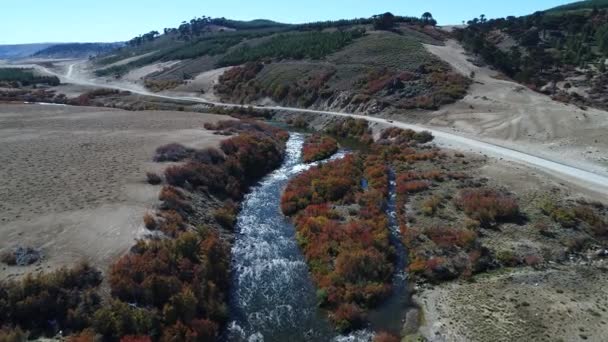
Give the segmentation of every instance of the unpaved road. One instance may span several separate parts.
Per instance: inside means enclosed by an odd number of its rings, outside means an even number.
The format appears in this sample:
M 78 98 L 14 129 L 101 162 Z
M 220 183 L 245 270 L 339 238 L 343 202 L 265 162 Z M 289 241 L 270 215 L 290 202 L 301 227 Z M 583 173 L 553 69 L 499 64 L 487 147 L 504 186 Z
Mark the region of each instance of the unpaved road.
M 384 119 L 349 113 L 336 112 L 277 106 L 251 106 L 256 109 L 267 109 L 298 113 L 309 113 L 349 117 L 364 119 L 371 122 L 384 124 L 406 129 L 421 130 L 429 130 L 436 138 L 436 143 L 444 147 L 484 154 L 499 159 L 523 164 L 545 172 L 563 181 L 574 185 L 587 194 L 591 194 L 596 197 L 608 199 L 608 173 L 600 173 L 597 169 L 578 163 L 569 162 L 567 158 L 548 158 L 535 151 L 525 151 L 531 149 L 529 145 L 515 146 L 507 147 L 456 133 L 430 127 L 426 125 L 412 124 L 396 121 L 388 121 Z M 84 62 L 68 64 L 67 73 L 63 74 L 40 66 L 36 66 L 43 71 L 58 76 L 65 82 L 89 86 L 96 86 L 128 91 L 137 94 L 172 100 L 189 101 L 211 105 L 226 107 L 246 107 L 239 104 L 233 104 L 210 101 L 197 97 L 187 96 L 165 95 L 153 93 L 143 87 L 132 84 L 124 85 L 107 82 L 100 82 L 92 81 L 85 76 L 81 76 L 77 70 L 79 65 Z M 467 72 L 466 65 L 460 71 L 457 64 L 459 60 L 453 64 L 458 71 Z

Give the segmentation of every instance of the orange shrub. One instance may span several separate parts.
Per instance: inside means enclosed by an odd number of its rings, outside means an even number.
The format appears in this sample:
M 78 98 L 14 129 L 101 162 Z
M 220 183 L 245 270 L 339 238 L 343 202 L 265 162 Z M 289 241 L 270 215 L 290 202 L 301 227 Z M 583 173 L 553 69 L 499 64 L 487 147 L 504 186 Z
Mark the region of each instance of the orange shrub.
M 346 303 L 341 305 L 334 311 L 330 317 L 336 326 L 339 331 L 346 332 L 360 327 L 364 324 L 365 317 L 364 313 L 359 306 L 350 303 Z
M 330 137 L 315 134 L 308 137 L 305 142 L 303 146 L 302 153 L 304 162 L 308 163 L 321 160 L 328 158 L 332 155 L 337 152 L 338 148 L 338 144 L 336 140 Z
M 516 218 L 519 214 L 519 208 L 515 198 L 492 189 L 483 188 L 481 189 L 466 189 L 461 191 L 457 200 L 457 205 L 471 218 L 478 221 L 483 225 L 491 225 L 495 224 L 497 220 L 507 220 Z
M 401 340 L 396 336 L 386 332 L 380 332 L 374 336 L 373 342 L 398 342 Z
M 158 226 L 156 220 L 152 214 L 148 213 L 146 213 L 143 218 L 144 222 L 146 228 L 150 230 L 154 230 L 158 228 Z

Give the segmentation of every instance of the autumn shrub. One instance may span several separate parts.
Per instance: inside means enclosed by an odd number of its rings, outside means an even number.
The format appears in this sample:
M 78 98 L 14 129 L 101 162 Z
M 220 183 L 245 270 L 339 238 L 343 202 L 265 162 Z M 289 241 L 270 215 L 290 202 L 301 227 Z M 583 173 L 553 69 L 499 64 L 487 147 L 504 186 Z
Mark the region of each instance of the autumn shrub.
M 234 202 L 230 201 L 226 201 L 223 206 L 219 208 L 214 211 L 213 215 L 217 223 L 221 226 L 226 229 L 233 230 L 236 222 L 237 213 L 238 209 Z
M 373 342 L 398 342 L 401 340 L 396 336 L 386 332 L 379 332 L 381 333 L 377 333 L 374 337 Z
M 336 140 L 328 136 L 314 134 L 306 138 L 302 150 L 303 161 L 307 163 L 313 162 L 329 158 L 338 151 L 338 144 Z
M 183 213 L 187 213 L 192 211 L 193 209 L 188 199 L 184 193 L 180 190 L 172 186 L 163 186 L 163 187 L 159 194 L 159 200 L 163 202 L 162 208 L 165 210 L 174 210 Z
M 237 121 L 226 121 L 209 128 L 220 129 L 231 127 L 238 130 L 245 129 L 253 130 L 253 133 L 244 133 L 221 142 L 222 158 L 217 153 L 211 152 L 199 156 L 197 161 L 196 152 L 193 160 L 184 164 L 168 167 L 165 171 L 165 177 L 168 184 L 178 187 L 185 187 L 204 190 L 220 196 L 226 196 L 236 200 L 240 199 L 249 186 L 266 174 L 281 164 L 284 154 L 285 135 L 283 131 L 255 123 L 241 123 Z
M 108 340 L 119 340 L 123 337 L 131 335 L 157 335 L 160 325 L 160 318 L 158 310 L 137 307 L 118 300 L 112 300 L 95 312 L 92 325 L 95 330 Z
M 426 190 L 430 188 L 431 184 L 429 181 L 420 180 L 408 181 L 403 182 L 399 177 L 397 180 L 397 192 L 406 194 L 408 193 L 412 194 L 413 193 L 418 193 Z
M 352 194 L 358 185 L 361 178 L 361 171 L 358 167 L 359 159 L 353 155 L 349 155 L 342 159 L 330 162 L 326 164 L 314 167 L 292 179 L 288 184 L 281 198 L 281 207 L 284 214 L 290 216 L 312 204 L 320 204 L 332 201 L 340 201 L 346 199 L 353 199 Z
M 483 225 L 488 226 L 494 225 L 499 220 L 511 220 L 516 218 L 519 214 L 519 207 L 516 200 L 511 196 L 505 194 L 492 189 L 484 188 L 479 189 L 469 189 L 461 190 L 457 200 L 457 206 L 463 210 L 469 217 L 478 221 Z
M 152 342 L 151 338 L 152 337 L 148 336 L 129 335 L 122 337 L 120 340 L 120 342 Z
M 437 226 L 425 229 L 424 234 L 428 236 L 437 246 L 446 248 L 454 246 L 464 248 L 468 247 L 475 242 L 477 235 L 476 233 L 467 229 L 459 229 L 447 227 L 440 227 Z
M 388 220 L 384 211 L 385 202 L 388 195 L 388 170 L 381 158 L 371 155 L 349 155 L 345 158 L 312 168 L 296 177 L 289 182 L 283 195 L 281 207 L 285 214 L 293 217 L 297 232 L 297 238 L 309 266 L 313 279 L 318 289 L 318 298 L 321 305 L 330 311 L 330 316 L 339 330 L 348 330 L 360 326 L 363 314 L 365 310 L 376 305 L 390 293 L 393 269 L 388 226 Z M 359 210 L 351 212 L 352 217 L 345 221 L 338 212 L 331 209 L 335 205 L 355 205 L 359 205 Z M 365 189 L 361 187 L 361 181 L 364 177 L 368 181 Z
M 67 341 L 68 342 L 97 342 L 99 339 L 97 335 L 93 329 L 89 328 L 88 328 L 78 333 L 68 336 Z
M 436 213 L 442 202 L 442 198 L 441 197 L 436 195 L 432 195 L 423 201 L 421 206 L 421 210 L 424 215 L 430 216 L 434 216 Z
M 366 144 L 370 144 L 373 142 L 372 133 L 367 120 L 361 119 L 356 119 L 348 117 L 349 118 L 344 118 L 338 119 L 326 127 L 325 132 L 336 137 L 356 139 Z
M 227 312 L 226 304 L 229 275 L 230 252 L 228 247 L 215 231 L 208 229 L 202 229 L 197 231 L 182 232 L 174 239 L 148 241 L 142 244 L 133 252 L 122 257 L 110 268 L 109 281 L 113 296 L 120 300 L 113 303 L 113 307 L 106 308 L 96 314 L 96 330 L 108 337 L 118 337 L 126 335 L 146 335 L 155 331 L 161 336 L 176 336 L 183 337 L 182 331 L 196 340 L 207 340 L 215 338 L 219 330 L 219 324 L 225 320 Z M 125 302 L 134 303 L 146 310 L 129 307 Z M 131 324 L 120 324 L 120 322 L 131 322 Z M 144 319 L 133 319 L 140 316 Z M 157 330 L 160 325 L 162 331 Z
M 501 250 L 496 253 L 496 257 L 499 262 L 504 265 L 507 266 L 511 267 L 519 265 L 521 262 L 520 258 L 511 250 Z
M 146 174 L 147 182 L 152 185 L 157 185 L 162 183 L 162 178 L 158 175 L 155 173 L 151 172 L 147 172 Z
M 71 269 L 60 269 L 54 272 L 34 275 L 30 274 L 20 281 L 4 281 L 0 283 L 0 323 L 12 326 L 17 326 L 21 329 L 29 331 L 33 336 L 37 336 L 54 333 L 54 329 L 58 327 L 68 333 L 81 330 L 90 325 L 90 321 L 94 311 L 100 306 L 100 298 L 93 292 L 101 282 L 101 273 L 87 264 L 83 263 Z M 56 322 L 56 327 L 49 323 Z M 19 331 L 14 329 L 14 333 Z
M 356 329 L 360 327 L 364 324 L 365 320 L 365 316 L 363 310 L 358 306 L 354 304 L 349 303 L 341 305 L 332 313 L 330 317 L 332 321 L 335 325 L 338 330 L 342 332 L 350 331 Z
M 148 213 L 146 213 L 145 215 L 144 213 L 143 219 L 145 227 L 150 230 L 156 230 L 158 227 L 157 221 L 156 220 L 152 214 Z
M 159 230 L 169 237 L 176 237 L 182 232 L 186 230 L 186 224 L 182 215 L 176 210 L 171 209 L 169 210 L 163 210 L 159 212 L 160 219 L 158 225 L 158 230 Z
M 194 149 L 188 148 L 180 144 L 174 143 L 161 146 L 156 149 L 153 159 L 156 162 L 178 162 L 190 157 L 194 153 Z
M 24 342 L 28 340 L 28 333 L 23 331 L 20 327 L 11 328 L 7 326 L 3 326 L 5 327 L 0 328 L 0 342 Z

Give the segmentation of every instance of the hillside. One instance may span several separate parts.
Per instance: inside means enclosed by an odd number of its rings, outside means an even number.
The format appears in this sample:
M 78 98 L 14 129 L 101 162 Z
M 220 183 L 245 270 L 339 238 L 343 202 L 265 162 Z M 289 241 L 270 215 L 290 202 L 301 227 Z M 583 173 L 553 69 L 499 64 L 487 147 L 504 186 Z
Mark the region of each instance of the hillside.
M 608 8 L 608 0 L 585 0 L 583 1 L 579 1 L 564 5 L 553 8 L 546 11 L 548 13 L 561 13 L 571 11 L 589 11 L 594 9 L 599 9 Z
M 194 94 L 211 99 L 240 103 L 278 104 L 326 109 L 346 110 L 371 114 L 386 111 L 423 109 L 432 110 L 463 97 L 470 81 L 466 78 L 452 72 L 449 66 L 424 49 L 423 44 L 442 44 L 447 34 L 435 28 L 433 18 L 398 17 L 388 13 L 370 18 L 290 25 L 261 20 L 245 22 L 203 17 L 163 31 L 163 34 L 153 31 L 128 41 L 127 46 L 95 59 L 90 69 L 98 77 L 106 77 L 142 85 L 153 91 L 165 91 Z
M 604 109 L 608 108 L 608 91 L 605 86 L 606 82 L 606 59 L 608 55 L 608 12 L 604 7 L 608 6 L 608 1 L 584 1 L 521 17 L 510 17 L 492 20 L 477 18 L 470 21 L 468 27 L 456 31 L 455 35 L 468 50 L 478 55 L 485 62 L 496 68 L 508 77 L 551 96 L 557 100 L 582 106 L 592 106 Z
M 33 57 L 40 58 L 87 58 L 91 56 L 94 56 L 111 52 L 111 51 L 124 45 L 123 43 L 66 43 L 64 44 L 56 44 L 43 49 L 32 54 Z
M 28 57 L 42 50 L 54 45 L 53 43 L 38 43 L 34 44 L 28 44 L 6 45 L 0 45 L 0 59 L 16 59 Z

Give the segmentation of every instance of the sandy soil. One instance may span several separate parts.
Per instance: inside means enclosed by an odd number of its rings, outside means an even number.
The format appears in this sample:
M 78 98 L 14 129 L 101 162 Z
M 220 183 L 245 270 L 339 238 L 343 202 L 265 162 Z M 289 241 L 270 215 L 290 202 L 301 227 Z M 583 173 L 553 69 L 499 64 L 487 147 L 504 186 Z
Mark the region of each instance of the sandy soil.
M 134 239 L 143 232 L 142 214 L 156 204 L 159 188 L 145 184 L 145 172 L 160 171 L 164 166 L 150 161 L 155 148 L 165 143 L 178 142 L 194 147 L 214 146 L 222 138 L 202 128 L 204 123 L 227 118 L 222 116 L 183 112 L 144 111 L 134 112 L 99 108 L 33 105 L 0 105 L 0 199 L 0 251 L 18 245 L 25 245 L 42 249 L 45 256 L 44 262 L 28 267 L 12 267 L 0 266 L 0 280 L 27 272 L 73 264 L 76 260 L 86 259 L 104 270 L 111 261 L 130 247 Z
M 472 64 L 462 47 L 456 41 L 448 41 L 445 46 L 425 45 L 428 50 L 450 64 L 462 74 L 468 76 L 475 72 L 474 82 L 469 93 L 462 101 L 446 106 L 432 114 L 424 123 L 466 136 L 475 136 L 489 142 L 523 151 L 532 151 L 536 155 L 555 160 L 568 160 L 570 165 L 584 168 L 604 175 L 608 174 L 608 112 L 592 109 L 583 110 L 575 106 L 560 103 L 511 81 L 496 78 L 498 73 L 485 67 L 478 67 Z
M 136 82 L 134 83 L 142 82 L 142 79 L 148 75 L 152 74 L 152 73 L 161 71 L 174 65 L 181 61 L 168 61 L 166 62 L 161 62 L 148 65 L 132 70 L 122 77 L 123 80 L 130 82 Z
M 604 286 L 608 280 L 608 275 L 605 271 L 606 264 L 599 264 L 579 264 L 554 266 L 545 270 L 536 270 L 529 268 L 513 270 L 503 270 L 496 274 L 488 274 L 476 277 L 474 282 L 459 282 L 448 283 L 420 293 L 415 300 L 424 308 L 425 322 L 420 331 L 429 341 L 604 341 L 608 333 L 608 289 Z
M 154 51 L 147 53 L 127 58 L 123 59 L 111 64 L 108 64 L 105 68 L 124 65 L 140 59 L 151 55 L 157 52 L 158 51 Z

